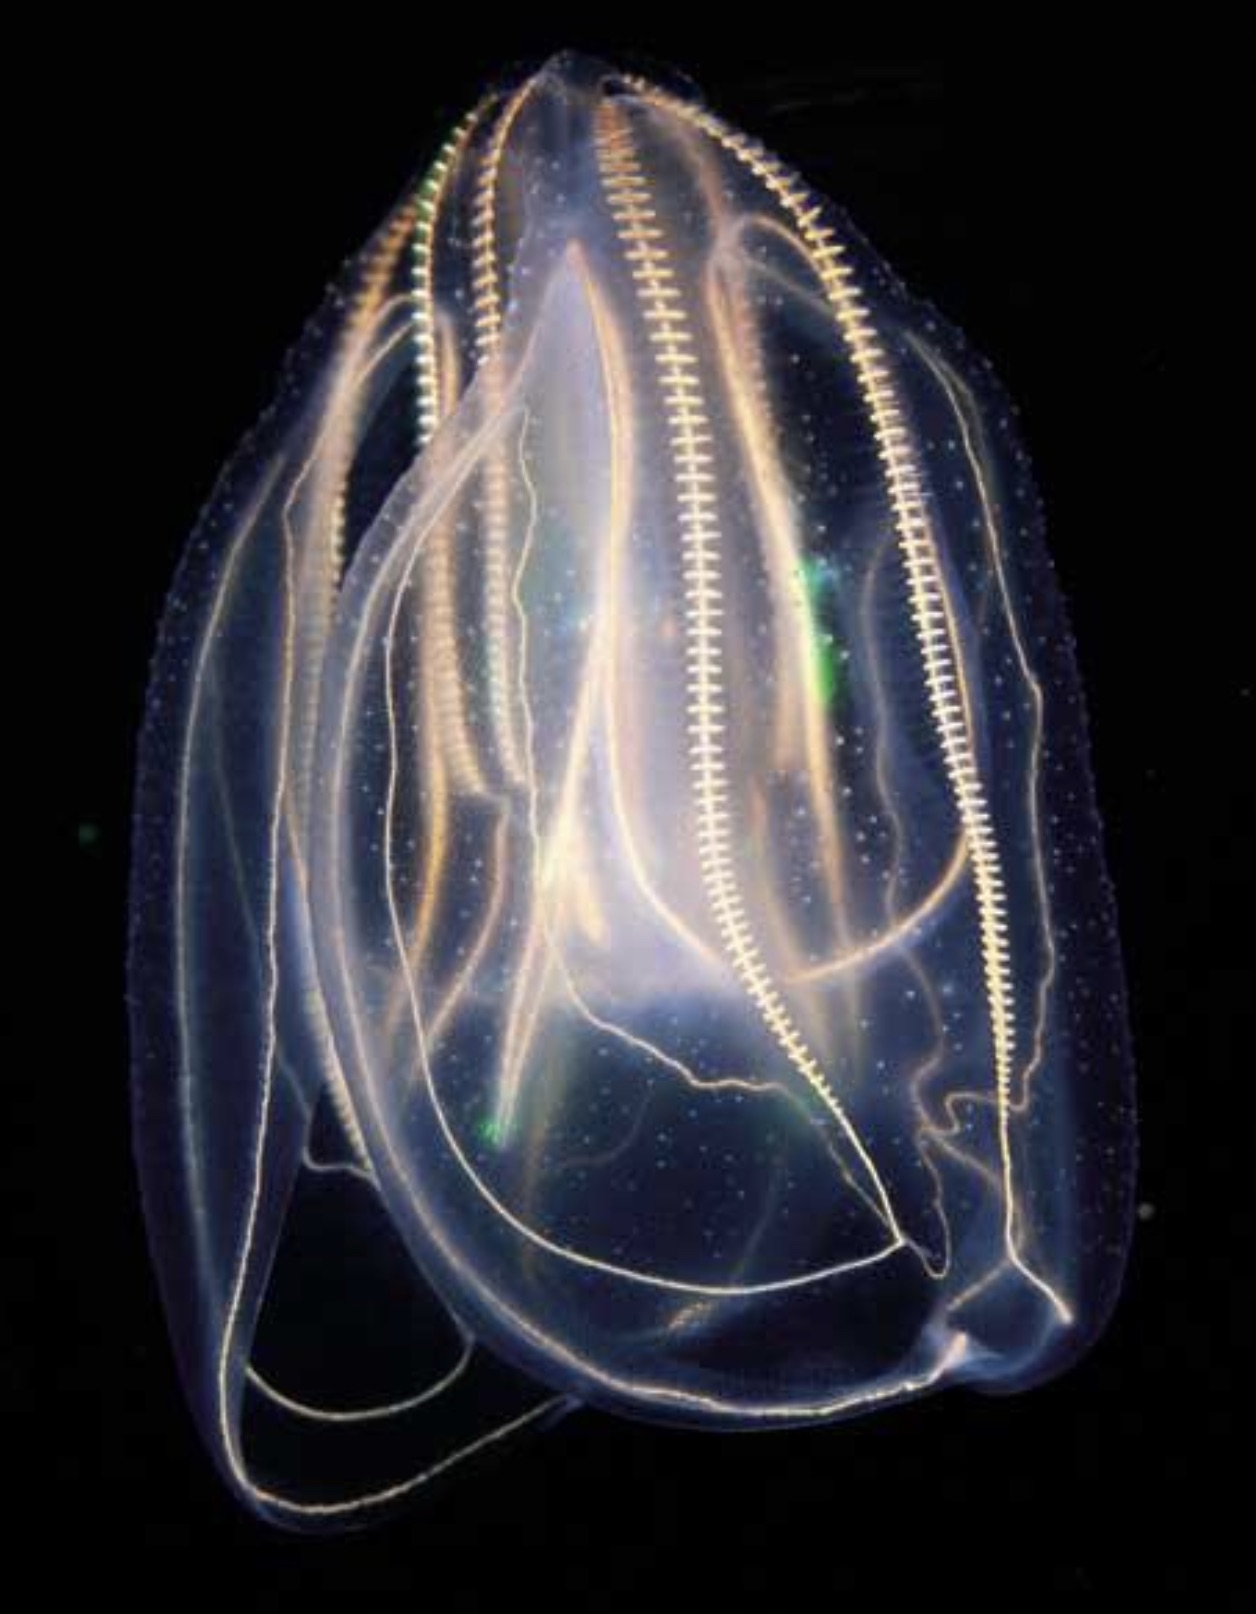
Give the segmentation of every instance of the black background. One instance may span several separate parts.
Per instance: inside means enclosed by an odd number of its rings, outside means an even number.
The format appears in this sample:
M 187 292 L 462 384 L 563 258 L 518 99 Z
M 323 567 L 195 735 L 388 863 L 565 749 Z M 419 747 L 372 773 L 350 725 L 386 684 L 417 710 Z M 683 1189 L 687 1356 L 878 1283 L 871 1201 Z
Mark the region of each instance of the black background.
M 45 111 L 18 164 L 52 205 L 17 267 L 50 303 L 36 436 L 50 463 L 15 468 L 37 511 L 20 546 L 48 565 L 38 592 L 13 595 L 14 707 L 33 714 L 51 765 L 14 764 L 51 856 L 16 849 L 16 875 L 35 900 L 9 1014 L 17 1111 L 4 1183 L 15 1241 L 5 1387 L 32 1452 L 16 1538 L 42 1544 L 46 1574 L 81 1569 L 140 1609 L 211 1596 L 230 1609 L 457 1609 L 523 1602 L 547 1609 L 740 1610 L 940 1598 L 970 1609 L 1093 1608 L 1180 1590 L 1206 1609 L 1241 1607 L 1252 1586 L 1238 1504 L 1247 1447 L 1242 1360 L 1251 1347 L 1249 1169 L 1252 639 L 1243 445 L 1226 438 L 1228 384 L 1241 373 L 1242 301 L 1228 269 L 1238 115 L 1231 41 L 1151 31 L 1102 39 L 1080 25 L 919 41 L 904 24 L 882 38 L 777 13 L 650 29 L 630 14 L 523 28 L 469 14 L 394 21 L 364 8 L 262 37 L 261 23 L 193 12 L 132 30 L 116 21 L 33 46 L 26 64 Z M 336 1539 L 293 1538 L 252 1521 L 224 1492 L 198 1445 L 178 1391 L 144 1244 L 129 1150 L 123 961 L 130 773 L 156 619 L 180 547 L 223 459 L 266 402 L 278 364 L 330 279 L 489 76 L 563 44 L 649 56 L 692 73 L 714 105 L 843 204 L 888 259 L 993 359 L 1023 413 L 1087 683 L 1098 789 L 1121 910 L 1140 1086 L 1142 1211 L 1121 1306 L 1096 1351 L 1060 1382 L 1006 1401 L 959 1392 L 817 1432 L 727 1437 L 653 1429 L 586 1414 L 470 1475 L 380 1532 Z

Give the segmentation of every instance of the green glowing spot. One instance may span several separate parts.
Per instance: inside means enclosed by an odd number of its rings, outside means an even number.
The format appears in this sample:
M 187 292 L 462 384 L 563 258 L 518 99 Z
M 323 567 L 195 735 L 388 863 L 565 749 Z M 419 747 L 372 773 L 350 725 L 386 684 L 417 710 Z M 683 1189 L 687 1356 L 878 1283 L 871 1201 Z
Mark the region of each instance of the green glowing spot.
M 100 830 L 98 825 L 89 821 L 84 821 L 77 824 L 77 843 L 82 848 L 88 848 L 98 844 L 100 837 Z
M 813 635 L 811 651 L 812 676 L 817 695 L 823 705 L 829 705 L 836 699 L 840 683 L 839 658 L 833 634 L 822 632 Z
M 481 1141 L 495 1148 L 501 1148 L 504 1139 L 505 1131 L 501 1118 L 493 1116 L 484 1116 L 477 1125 L 477 1133 Z
M 800 564 L 800 572 L 808 613 L 808 661 L 813 690 L 821 705 L 830 706 L 839 694 L 842 658 L 834 634 L 821 624 L 826 597 L 838 591 L 839 575 L 836 566 L 824 556 L 804 556 Z

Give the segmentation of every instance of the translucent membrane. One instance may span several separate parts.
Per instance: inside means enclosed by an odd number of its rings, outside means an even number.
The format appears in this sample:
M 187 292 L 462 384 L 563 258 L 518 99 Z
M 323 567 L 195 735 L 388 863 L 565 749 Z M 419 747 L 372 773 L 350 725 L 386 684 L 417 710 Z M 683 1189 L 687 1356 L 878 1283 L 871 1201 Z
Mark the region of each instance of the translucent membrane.
M 163 624 L 143 745 L 136 840 L 132 969 L 137 1137 L 151 1237 L 188 1394 L 224 1475 L 257 1510 L 296 1526 L 360 1522 L 498 1441 L 584 1401 L 645 1418 L 752 1428 L 840 1418 L 954 1381 L 1016 1389 L 1061 1369 L 1094 1337 L 1113 1301 L 1128 1237 L 1132 1156 L 1131 1078 L 1116 935 L 1090 788 L 1080 688 L 1025 458 L 989 372 L 782 163 L 692 101 L 567 55 L 472 112 L 346 275 L 286 371 L 278 402 L 225 475 L 184 560 Z

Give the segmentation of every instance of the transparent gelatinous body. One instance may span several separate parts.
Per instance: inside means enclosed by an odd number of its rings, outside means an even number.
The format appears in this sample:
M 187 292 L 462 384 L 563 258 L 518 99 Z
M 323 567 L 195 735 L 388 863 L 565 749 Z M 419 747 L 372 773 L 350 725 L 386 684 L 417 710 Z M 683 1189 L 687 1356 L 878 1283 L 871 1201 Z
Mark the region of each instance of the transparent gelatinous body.
M 1128 1234 L 1133 1118 L 1118 950 L 1091 794 L 1080 691 L 1026 461 L 988 371 L 781 162 L 688 98 L 565 56 L 473 111 L 352 267 L 290 366 L 277 404 L 221 483 L 185 560 L 162 627 L 138 795 L 132 963 L 137 1135 L 151 1235 L 189 1396 L 224 1473 L 253 1506 L 289 1524 L 355 1522 L 509 1433 L 582 1402 L 654 1419 L 757 1428 L 851 1415 L 952 1381 L 1014 1389 L 1059 1370 L 1095 1336 L 1114 1298 Z

